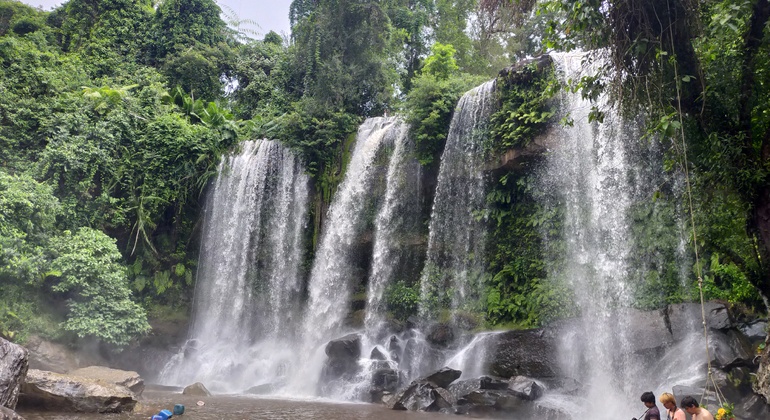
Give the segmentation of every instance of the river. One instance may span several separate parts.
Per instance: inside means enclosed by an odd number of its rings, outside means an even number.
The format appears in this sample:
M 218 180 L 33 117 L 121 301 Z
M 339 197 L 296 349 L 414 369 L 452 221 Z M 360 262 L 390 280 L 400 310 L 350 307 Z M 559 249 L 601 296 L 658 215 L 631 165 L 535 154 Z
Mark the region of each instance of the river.
M 284 400 L 245 396 L 228 396 L 194 397 L 167 391 L 147 389 L 132 413 L 110 414 L 92 414 L 47 412 L 18 407 L 18 413 L 28 420 L 57 420 L 90 419 L 112 420 L 125 419 L 147 419 L 162 409 L 172 410 L 175 403 L 185 405 L 185 414 L 177 417 L 199 420 L 216 419 L 238 420 L 257 419 L 294 420 L 298 419 L 369 420 L 409 420 L 449 418 L 446 414 L 430 413 L 420 413 L 391 410 L 380 405 L 359 403 L 343 403 L 330 401 Z M 203 401 L 205 405 L 197 406 L 197 401 Z

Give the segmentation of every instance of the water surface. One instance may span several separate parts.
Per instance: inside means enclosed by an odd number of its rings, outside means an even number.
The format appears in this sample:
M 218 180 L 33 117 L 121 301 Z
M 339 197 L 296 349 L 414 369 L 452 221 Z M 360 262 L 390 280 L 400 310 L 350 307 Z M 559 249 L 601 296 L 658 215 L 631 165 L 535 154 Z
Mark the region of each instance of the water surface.
M 184 404 L 186 408 L 184 416 L 174 416 L 180 420 L 249 419 L 273 419 L 277 420 L 314 419 L 352 420 L 356 419 L 379 420 L 387 420 L 452 419 L 449 415 L 434 413 L 420 413 L 391 410 L 381 405 L 358 403 L 342 403 L 326 401 L 292 400 L 282 400 L 243 396 L 228 396 L 194 397 L 163 391 L 146 391 L 133 413 L 111 414 L 90 414 L 41 412 L 19 407 L 18 412 L 27 420 L 61 420 L 84 419 L 116 420 L 121 419 L 146 419 L 163 408 L 173 410 L 174 404 Z M 196 405 L 197 401 L 204 401 L 205 405 L 201 406 Z

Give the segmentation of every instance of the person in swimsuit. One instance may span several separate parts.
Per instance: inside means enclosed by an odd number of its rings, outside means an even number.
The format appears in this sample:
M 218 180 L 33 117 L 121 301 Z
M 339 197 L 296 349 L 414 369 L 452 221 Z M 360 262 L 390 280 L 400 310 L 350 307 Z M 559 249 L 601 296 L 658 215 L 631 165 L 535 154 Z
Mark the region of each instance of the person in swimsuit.
M 687 396 L 682 399 L 681 404 L 682 408 L 688 413 L 692 415 L 692 420 L 714 420 L 713 416 L 708 410 L 704 408 L 699 406 L 698 402 L 691 396 Z
M 686 416 L 684 411 L 680 408 L 678 408 L 676 404 L 674 395 L 667 393 L 663 393 L 659 399 L 665 408 L 667 412 L 667 420 L 686 420 Z

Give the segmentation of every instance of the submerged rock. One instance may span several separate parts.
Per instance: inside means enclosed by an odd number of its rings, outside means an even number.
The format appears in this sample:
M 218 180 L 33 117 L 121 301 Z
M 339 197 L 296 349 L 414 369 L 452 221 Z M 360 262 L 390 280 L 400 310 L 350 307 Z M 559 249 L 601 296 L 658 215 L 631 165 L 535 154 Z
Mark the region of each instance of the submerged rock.
M 127 411 L 132 411 L 137 402 L 135 394 L 123 386 L 82 377 L 30 369 L 27 375 L 19 400 L 19 405 L 55 411 L 97 413 L 117 413 Z
M 21 387 L 28 370 L 28 353 L 26 349 L 4 339 L 0 338 L 0 407 L 7 407 L 11 409 L 15 408 L 17 403 Z
M 211 396 L 210 392 L 201 382 L 197 382 L 184 388 L 182 395 L 199 396 Z

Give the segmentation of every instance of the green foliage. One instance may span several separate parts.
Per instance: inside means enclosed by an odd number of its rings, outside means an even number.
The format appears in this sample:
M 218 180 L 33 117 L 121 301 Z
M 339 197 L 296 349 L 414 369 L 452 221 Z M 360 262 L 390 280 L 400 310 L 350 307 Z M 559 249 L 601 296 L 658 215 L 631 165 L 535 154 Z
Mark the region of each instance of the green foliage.
M 392 99 L 392 87 L 397 78 L 395 66 L 389 65 L 391 27 L 385 4 L 373 1 L 340 0 L 336 1 L 322 1 L 311 5 L 301 2 L 292 6 L 294 47 L 292 51 L 301 74 L 303 96 L 315 102 L 316 106 L 363 116 L 377 115 L 387 109 Z
M 420 298 L 419 285 L 408 286 L 403 280 L 398 282 L 391 283 L 386 290 L 384 296 L 386 308 L 391 315 L 397 320 L 404 321 L 411 316 L 417 314 L 419 308 Z
M 47 259 L 45 255 L 45 245 L 54 228 L 56 218 L 61 210 L 59 203 L 49 186 L 37 182 L 27 175 L 9 175 L 0 169 L 0 282 L 23 284 L 39 283 L 44 277 L 47 270 Z
M 493 153 L 501 153 L 508 149 L 516 147 L 524 147 L 538 135 L 553 119 L 554 113 L 552 109 L 553 104 L 548 102 L 560 88 L 553 69 L 550 65 L 542 68 L 539 63 L 535 62 L 511 70 L 498 77 L 498 96 L 501 104 L 499 110 L 494 113 L 491 118 L 491 145 L 487 146 Z
M 439 81 L 443 81 L 447 80 L 459 70 L 454 57 L 455 49 L 452 45 L 446 44 L 447 45 L 436 42 L 431 48 L 431 55 L 426 58 L 421 73 L 433 76 Z
M 461 95 L 475 85 L 481 83 L 482 78 L 463 75 L 443 80 L 437 78 L 431 74 L 423 74 L 414 79 L 413 87 L 407 96 L 405 107 L 408 122 L 412 128 L 412 134 L 415 140 L 417 157 L 421 164 L 426 165 L 434 161 L 442 151 L 448 134 L 449 126 L 455 107 Z
M 131 292 L 128 286 L 125 268 L 119 264 L 121 257 L 114 240 L 99 231 L 88 228 L 82 228 L 74 235 L 68 231 L 51 241 L 51 246 L 54 256 L 51 267 L 61 273 L 59 280 L 51 287 L 54 292 L 68 294 L 70 312 L 64 326 L 66 330 L 73 331 L 80 337 L 95 337 L 105 342 L 121 346 L 128 344 L 130 340 L 149 331 L 150 327 L 146 319 L 146 313 L 140 306 L 131 300 Z
M 221 10 L 214 0 L 167 0 L 161 2 L 153 17 L 152 24 L 152 33 L 151 56 L 154 60 L 163 61 L 166 57 L 175 53 L 180 53 L 192 47 L 199 46 L 206 46 L 213 47 L 225 41 L 226 23 L 220 18 Z
M 489 323 L 496 324 L 512 322 L 521 327 L 535 327 L 556 319 L 572 315 L 572 296 L 568 288 L 557 279 L 548 277 L 547 260 L 555 261 L 556 252 L 546 246 L 544 238 L 550 238 L 553 243 L 560 230 L 560 211 L 543 206 L 535 195 L 531 177 L 511 172 L 501 176 L 488 194 L 489 218 L 494 222 L 489 239 L 491 245 L 490 270 L 493 274 L 487 284 L 486 307 L 486 318 Z

